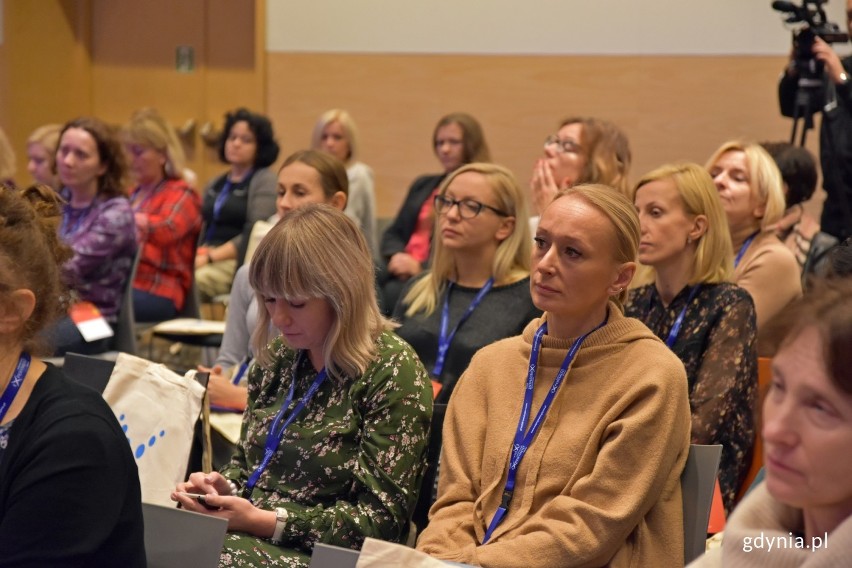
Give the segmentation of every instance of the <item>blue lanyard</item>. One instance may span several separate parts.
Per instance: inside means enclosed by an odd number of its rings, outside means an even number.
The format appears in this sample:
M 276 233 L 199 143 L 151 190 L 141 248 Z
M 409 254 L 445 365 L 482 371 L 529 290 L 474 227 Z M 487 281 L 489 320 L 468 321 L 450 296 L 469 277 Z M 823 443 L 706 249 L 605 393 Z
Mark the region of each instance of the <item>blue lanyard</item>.
M 209 227 L 205 235 L 204 243 L 209 242 L 213 235 L 223 207 L 229 196 L 233 185 L 229 177 L 229 174 L 226 174 L 225 182 L 220 192 L 217 196 L 213 208 L 213 216 Z
M 62 221 L 60 229 L 60 236 L 65 240 L 66 240 L 74 235 L 79 231 L 81 223 L 88 215 L 94 204 L 94 200 L 84 209 L 79 210 L 73 208 L 69 205 L 65 204 L 63 211 Z M 69 224 L 72 211 L 79 211 L 79 215 L 76 219 L 73 225 L 69 229 Z
M 251 360 L 251 355 L 249 355 L 244 358 L 242 362 L 238 368 L 232 379 L 232 384 L 238 385 L 245 374 L 250 364 Z
M 447 353 L 457 331 L 479 305 L 487 293 L 492 289 L 495 278 L 491 277 L 476 295 L 450 334 L 448 334 L 449 320 L 450 314 L 449 301 L 454 283 L 449 282 L 446 296 L 443 304 L 441 320 L 440 334 L 438 340 L 438 350 L 435 363 L 432 372 L 433 377 L 439 378 L 442 373 Z
M 9 383 L 6 387 L 0 399 L 0 424 L 17 395 L 30 366 L 31 360 L 30 354 L 22 351 L 17 364 Z
M 326 369 L 324 368 L 320 371 L 306 393 L 293 410 L 286 418 L 283 424 L 279 428 L 279 423 L 286 413 L 293 400 L 298 368 L 301 364 L 305 352 L 303 351 L 298 358 L 293 368 L 292 379 L 287 398 L 275 416 L 266 439 L 264 456 L 262 461 L 249 478 L 243 490 L 243 497 L 250 500 L 253 490 L 262 474 L 267 468 L 273 456 L 277 451 L 283 438 L 284 432 L 307 404 L 327 377 Z
M 669 333 L 665 343 L 670 350 L 676 341 L 683 323 L 686 311 L 700 289 L 701 285 L 697 284 L 691 290 L 684 306 L 677 317 Z
M 752 242 L 759 233 L 759 230 L 749 236 L 743 243 L 740 248 L 734 260 L 734 268 L 738 267 L 739 264 L 748 248 Z
M 517 471 L 520 463 L 531 445 L 552 404 L 553 400 L 565 377 L 573 360 L 585 339 L 592 333 L 606 324 L 607 318 L 592 330 L 578 338 L 571 346 L 550 389 L 528 431 L 526 429 L 531 410 L 538 359 L 542 338 L 547 332 L 547 322 L 543 323 L 536 332 L 533 340 L 523 405 L 511 453 L 506 483 L 501 503 L 492 519 L 483 539 L 483 545 L 488 542 L 497 526 L 501 523 L 507 513 L 514 489 Z

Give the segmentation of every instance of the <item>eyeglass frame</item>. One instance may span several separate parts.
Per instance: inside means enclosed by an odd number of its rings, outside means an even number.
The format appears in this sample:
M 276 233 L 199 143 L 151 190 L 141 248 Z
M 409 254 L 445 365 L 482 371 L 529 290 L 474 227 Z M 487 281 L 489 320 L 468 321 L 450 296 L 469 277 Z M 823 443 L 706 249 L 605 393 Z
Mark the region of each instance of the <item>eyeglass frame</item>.
M 578 154 L 582 153 L 583 147 L 578 143 L 569 139 L 562 140 L 556 135 L 549 135 L 544 142 L 544 149 L 551 145 L 556 145 L 559 153 L 571 153 Z
M 433 199 L 434 208 L 438 214 L 448 214 L 454 206 L 458 206 L 459 216 L 463 219 L 472 219 L 476 217 L 481 213 L 483 209 L 487 209 L 502 217 L 510 217 L 510 214 L 487 204 L 471 199 L 454 200 L 444 195 L 436 195 Z M 477 210 L 470 217 L 466 216 L 462 207 L 463 202 L 469 207 L 473 204 L 477 205 Z

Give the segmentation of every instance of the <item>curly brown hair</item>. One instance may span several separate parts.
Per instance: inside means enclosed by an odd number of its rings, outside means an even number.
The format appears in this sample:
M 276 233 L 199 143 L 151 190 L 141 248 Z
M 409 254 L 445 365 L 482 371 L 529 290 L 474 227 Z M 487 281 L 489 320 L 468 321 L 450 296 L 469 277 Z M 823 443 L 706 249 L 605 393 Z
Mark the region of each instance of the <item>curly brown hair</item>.
M 51 349 L 42 340 L 38 333 L 64 313 L 66 306 L 66 290 L 60 279 L 60 265 L 72 257 L 72 251 L 58 238 L 58 229 L 61 222 L 62 202 L 54 190 L 47 185 L 34 185 L 22 190 L 0 184 L 0 302 L 7 302 L 12 291 L 22 289 L 31 290 L 36 298 L 35 308 L 21 330 L 18 338 L 23 344 L 25 350 L 37 355 L 50 353 Z

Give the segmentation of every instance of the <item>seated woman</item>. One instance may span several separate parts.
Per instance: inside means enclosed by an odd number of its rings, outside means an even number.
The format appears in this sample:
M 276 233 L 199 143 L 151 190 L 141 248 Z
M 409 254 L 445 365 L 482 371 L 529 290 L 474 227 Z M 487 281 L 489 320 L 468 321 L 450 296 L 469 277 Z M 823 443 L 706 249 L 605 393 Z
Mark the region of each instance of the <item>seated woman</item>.
M 723 143 L 709 159 L 706 166 L 716 185 L 728 222 L 734 253 L 734 282 L 750 293 L 755 305 L 758 330 L 793 300 L 801 295 L 802 291 L 799 267 L 794 256 L 780 241 L 771 229 L 784 213 L 785 205 L 780 172 L 769 154 L 759 144 L 734 141 Z
M 740 486 L 748 470 L 754 439 L 754 417 L 757 401 L 757 374 L 756 323 L 753 301 L 747 291 L 729 282 L 733 275 L 733 255 L 727 223 L 713 181 L 704 169 L 696 164 L 664 165 L 645 175 L 638 183 L 634 192 L 634 203 L 638 212 L 641 230 L 638 261 L 650 269 L 652 283 L 631 290 L 625 314 L 643 321 L 680 358 L 686 369 L 692 415 L 692 442 L 698 444 L 722 444 L 723 448 L 719 477 L 725 508 L 732 510 Z
M 96 118 L 79 118 L 67 123 L 62 129 L 57 156 L 57 168 L 68 202 L 64 207 L 59 236 L 73 251 L 73 257 L 62 266 L 62 278 L 71 290 L 73 303 L 87 302 L 94 305 L 109 324 L 117 323 L 121 302 L 137 250 L 133 212 L 124 191 L 125 161 L 121 145 L 110 127 Z M 87 354 L 98 353 L 109 350 L 109 338 L 87 342 L 70 317 L 66 316 L 47 332 L 52 337 L 57 357 L 69 351 Z
M 572 117 L 562 121 L 556 134 L 547 137 L 544 144 L 544 155 L 535 163 L 530 184 L 533 201 L 537 214 L 544 210 L 559 190 L 581 183 L 593 183 L 609 185 L 627 195 L 629 191 L 627 178 L 631 162 L 631 154 L 627 137 L 622 130 L 612 123 L 605 120 L 585 117 Z
M 133 303 L 136 320 L 142 322 L 162 321 L 176 317 L 184 305 L 190 292 L 195 249 L 201 225 L 200 200 L 196 192 L 183 180 L 184 153 L 171 126 L 154 109 L 147 109 L 134 114 L 123 133 L 127 153 L 131 161 L 131 171 L 137 185 L 131 192 L 130 199 L 136 223 L 136 233 L 141 252 L 133 288 Z
M 372 261 L 359 227 L 342 212 L 329 206 L 311 204 L 288 213 L 261 242 L 250 264 L 250 282 L 263 306 L 252 342 L 259 361 L 249 371 L 249 403 L 244 415 L 241 439 L 231 464 L 218 473 L 194 473 L 171 496 L 187 509 L 228 519 L 230 532 L 222 554 L 222 564 L 307 566 L 313 545 L 318 542 L 359 549 L 366 536 L 398 542 L 405 538 L 422 476 L 432 408 L 429 378 L 412 348 L 389 330 L 394 326 L 380 315 L 375 297 Z M 270 321 L 283 335 L 268 345 Z M 180 492 L 205 493 L 200 502 Z
M 212 298 L 229 292 L 244 247 L 243 242 L 255 221 L 265 220 L 275 212 L 275 199 L 276 177 L 268 168 L 277 159 L 279 150 L 271 123 L 267 117 L 241 108 L 226 115 L 225 125 L 218 150 L 220 160 L 230 166 L 229 171 L 208 184 L 203 193 L 202 212 L 205 228 L 195 259 L 196 285 L 202 302 L 209 302 Z
M 350 114 L 343 109 L 332 109 L 322 114 L 314 126 L 310 148 L 327 152 L 339 160 L 345 165 L 349 183 L 349 193 L 345 211 L 360 226 L 372 255 L 378 257 L 378 248 L 376 231 L 375 196 L 373 173 L 371 168 L 358 160 L 359 143 L 358 130 Z
M 396 332 L 414 347 L 439 390 L 436 402 L 447 403 L 457 381 L 477 350 L 497 340 L 520 334 L 529 322 L 542 313 L 532 303 L 529 286 L 530 238 L 525 196 L 511 172 L 497 165 L 477 163 L 463 166 L 448 176 L 435 199 L 437 222 L 432 250 L 431 269 L 412 281 L 394 311 L 394 318 L 403 324 Z
M 786 309 L 768 329 L 778 345 L 772 363 L 772 381 L 765 399 L 762 413 L 766 479 L 746 496 L 728 520 L 722 546 L 699 558 L 691 566 L 803 566 L 824 567 L 847 566 L 852 549 L 852 508 L 849 497 L 852 491 L 852 380 L 852 280 L 847 278 L 817 283 L 805 297 Z
M 47 185 L 57 191 L 62 187 L 57 175 L 55 157 L 62 125 L 58 124 L 48 124 L 34 130 L 27 140 L 27 170 L 33 178 L 35 183 Z
M 378 284 L 383 313 L 391 314 L 407 281 L 422 272 L 429 258 L 434 220 L 434 198 L 441 183 L 448 174 L 465 164 L 475 162 L 490 162 L 490 155 L 481 126 L 474 117 L 465 113 L 451 113 L 441 118 L 435 128 L 432 137 L 433 151 L 441 163 L 444 172 L 434 175 L 424 175 L 414 181 L 397 216 L 382 236 L 380 254 L 384 265 L 378 275 Z
M 61 206 L 55 192 L 47 186 L 34 186 L 22 191 L 0 186 L 0 357 L 2 363 L 0 411 L 0 564 L 7 566 L 146 566 L 140 488 L 136 464 L 124 433 L 111 410 L 99 394 L 65 378 L 61 371 L 36 357 L 50 352 L 37 336 L 60 312 L 65 290 L 60 287 L 59 266 L 72 253 L 57 240 L 56 229 L 60 222 Z
M 529 323 L 522 336 L 501 340 L 479 351 L 458 383 L 447 412 L 437 500 L 430 511 L 430 522 L 418 541 L 418 549 L 443 559 L 486 567 L 625 566 L 677 566 L 683 564 L 681 475 L 688 453 L 690 430 L 686 377 L 681 362 L 640 321 L 623 316 L 621 304 L 634 273 L 640 228 L 632 203 L 608 186 L 583 185 L 559 192 L 542 216 L 533 247 L 531 295 L 544 317 Z
M 199 370 L 211 372 L 208 387 L 211 403 L 219 406 L 241 410 L 245 409 L 247 398 L 247 390 L 243 380 L 251 358 L 250 337 L 258 322 L 258 307 L 254 292 L 249 284 L 249 265 L 244 265 L 237 271 L 231 291 L 225 331 L 219 353 L 213 368 L 200 367 Z M 324 203 L 341 210 L 345 207 L 347 201 L 348 183 L 346 171 L 340 161 L 326 153 L 310 150 L 295 152 L 285 160 L 278 174 L 278 197 L 276 201 L 277 215 L 282 218 L 290 211 L 311 203 Z

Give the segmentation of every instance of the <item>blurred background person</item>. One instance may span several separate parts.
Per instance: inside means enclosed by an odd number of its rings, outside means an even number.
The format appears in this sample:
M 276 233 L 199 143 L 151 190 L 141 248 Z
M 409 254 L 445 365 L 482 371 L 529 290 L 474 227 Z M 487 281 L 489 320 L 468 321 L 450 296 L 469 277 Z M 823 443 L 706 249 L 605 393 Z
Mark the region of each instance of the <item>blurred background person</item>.
M 458 379 L 467 367 L 475 352 L 494 341 L 520 334 L 529 322 L 540 315 L 540 310 L 533 305 L 529 290 L 530 242 L 526 196 L 510 171 L 498 165 L 475 163 L 463 166 L 447 177 L 435 198 L 436 223 L 430 268 L 411 280 L 394 311 L 394 319 L 402 323 L 396 332 L 414 347 L 439 389 L 436 402 L 444 403 L 448 401 Z
M 562 121 L 556 133 L 545 139 L 543 156 L 535 163 L 530 184 L 533 203 L 537 214 L 543 211 L 559 190 L 581 183 L 596 183 L 611 186 L 625 195 L 629 194 L 628 177 L 631 160 L 631 153 L 627 137 L 619 127 L 609 121 L 588 117 L 572 117 Z
M 349 192 L 345 212 L 360 226 L 372 255 L 378 259 L 378 245 L 376 232 L 375 193 L 373 170 L 358 159 L 360 148 L 358 130 L 354 121 L 347 111 L 340 109 L 332 109 L 322 114 L 314 126 L 311 141 L 311 149 L 327 151 L 345 165 L 349 183 Z
M 748 292 L 733 284 L 733 253 L 726 219 L 713 181 L 705 169 L 694 163 L 663 165 L 644 175 L 633 192 L 641 230 L 638 261 L 650 269 L 651 283 L 631 290 L 625 314 L 643 321 L 681 360 L 686 370 L 692 416 L 692 444 L 721 444 L 723 449 L 719 472 L 719 479 L 725 508 L 730 512 L 750 464 L 755 434 L 754 418 L 757 402 L 757 331 L 754 304 Z
M 264 116 L 242 108 L 225 115 L 225 125 L 218 150 L 220 160 L 229 165 L 229 171 L 211 181 L 205 189 L 202 196 L 203 235 L 195 259 L 195 277 L 201 301 L 208 302 L 219 295 L 227 294 L 230 290 L 234 275 L 245 253 L 245 241 L 255 221 L 265 220 L 275 213 L 276 175 L 267 168 L 278 158 L 279 147 L 275 139 L 271 122 Z
M 47 185 L 57 191 L 62 187 L 56 169 L 56 161 L 55 157 L 62 125 L 58 124 L 48 124 L 35 129 L 27 140 L 27 169 L 35 183 Z
M 758 330 L 802 293 L 800 270 L 793 253 L 782 244 L 772 229 L 784 214 L 785 204 L 781 175 L 771 156 L 759 144 L 739 141 L 729 141 L 722 144 L 708 160 L 706 167 L 714 181 L 728 222 L 734 254 L 734 282 L 748 291 L 754 301 Z
M 34 186 L 22 191 L 0 185 L 0 373 L 0 512 L 0 563 L 6 566 L 145 566 L 144 532 L 137 467 L 126 437 L 110 408 L 99 394 L 66 378 L 60 370 L 37 357 L 51 354 L 39 334 L 63 312 L 65 296 L 60 281 L 60 266 L 72 253 L 56 238 L 62 211 L 58 195 L 46 186 Z
M 774 159 L 782 177 L 786 206 L 785 214 L 776 224 L 774 228 L 777 235 L 794 254 L 802 272 L 802 285 L 806 287 L 808 275 L 823 275 L 826 262 L 825 254 L 839 242 L 837 238 L 821 231 L 818 221 L 805 211 L 804 202 L 808 201 L 816 190 L 818 177 L 816 160 L 808 149 L 785 142 L 765 142 L 760 143 Z
M 412 277 L 421 273 L 426 265 L 430 255 L 434 221 L 434 198 L 441 183 L 447 175 L 465 164 L 475 162 L 490 162 L 490 154 L 482 128 L 477 120 L 469 114 L 459 112 L 446 115 L 439 120 L 432 134 L 432 148 L 442 167 L 443 173 L 418 177 L 413 183 L 396 217 L 383 234 L 380 247 L 382 265 L 377 278 L 382 309 L 385 314 L 391 314 L 406 282 Z
M 191 287 L 196 246 L 202 222 L 199 196 L 182 178 L 185 159 L 183 151 L 172 127 L 154 109 L 144 109 L 135 113 L 123 131 L 125 148 L 130 159 L 130 171 L 136 184 L 130 192 L 130 200 L 136 224 L 136 234 L 141 253 L 133 286 L 133 303 L 136 320 L 140 322 L 156 322 L 175 318 L 186 303 Z
M 79 306 L 84 302 L 95 306 L 107 323 L 114 325 L 118 320 L 121 303 L 137 252 L 136 231 L 132 209 L 124 191 L 127 170 L 123 150 L 115 130 L 98 119 L 85 117 L 71 120 L 62 128 L 57 155 L 57 169 L 63 186 L 62 193 L 69 199 L 64 206 L 59 236 L 73 250 L 73 257 L 62 265 L 62 279 L 70 288 L 73 302 Z M 86 354 L 98 353 L 108 350 L 111 343 L 108 338 L 87 342 L 69 315 L 48 331 L 55 343 L 57 357 L 69 351 Z

